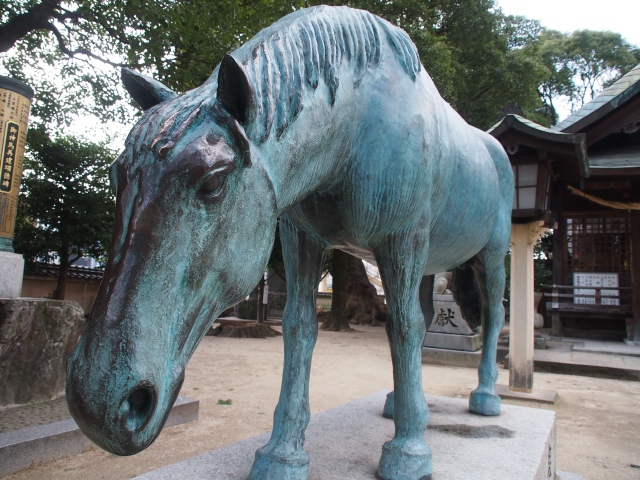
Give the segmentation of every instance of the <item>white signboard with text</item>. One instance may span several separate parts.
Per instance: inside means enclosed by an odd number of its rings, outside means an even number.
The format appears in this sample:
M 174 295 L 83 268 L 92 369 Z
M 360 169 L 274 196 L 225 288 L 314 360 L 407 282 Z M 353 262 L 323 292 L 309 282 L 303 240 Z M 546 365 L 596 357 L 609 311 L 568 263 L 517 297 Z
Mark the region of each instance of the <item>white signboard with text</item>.
M 585 297 L 574 297 L 574 303 L 579 304 L 596 304 L 596 288 L 600 289 L 601 300 L 599 304 L 606 305 L 619 305 L 619 290 L 616 290 L 619 286 L 617 273 L 580 272 L 573 274 L 573 284 L 577 287 L 592 287 L 588 288 L 574 289 L 574 295 L 593 295 L 593 298 Z M 607 297 L 617 297 L 615 298 L 605 298 Z

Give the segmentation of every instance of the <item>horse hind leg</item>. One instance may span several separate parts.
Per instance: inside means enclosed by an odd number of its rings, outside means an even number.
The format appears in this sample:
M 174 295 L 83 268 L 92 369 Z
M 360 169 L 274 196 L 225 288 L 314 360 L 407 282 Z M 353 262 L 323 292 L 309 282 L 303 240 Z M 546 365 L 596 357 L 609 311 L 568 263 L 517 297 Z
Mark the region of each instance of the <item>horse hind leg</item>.
M 495 392 L 495 385 L 498 375 L 498 369 L 496 361 L 497 346 L 499 334 L 504 325 L 504 307 L 502 302 L 505 284 L 504 257 L 510 241 L 508 226 L 501 225 L 488 244 L 472 259 L 471 264 L 476 280 L 481 301 L 481 317 L 483 341 L 481 360 L 478 368 L 479 386 L 470 394 L 469 409 L 472 413 L 489 416 L 500 414 L 500 398 Z
M 433 320 L 435 313 L 433 302 L 433 294 L 435 275 L 429 275 L 422 278 L 419 289 L 419 295 L 420 305 L 425 323 L 425 336 Z M 382 416 L 389 419 L 393 419 L 394 399 L 394 392 L 392 391 L 387 395 Z
M 309 382 L 312 352 L 316 342 L 318 327 L 315 309 L 315 292 L 321 276 L 324 253 L 324 247 L 298 230 L 284 215 L 280 222 L 280 237 L 282 242 L 287 284 L 287 300 L 283 317 L 282 327 L 284 343 L 284 361 L 282 383 L 279 401 L 274 414 L 273 430 L 269 442 L 256 453 L 249 480 L 307 480 L 309 457 L 303 450 L 304 432 L 310 419 L 309 398 Z
M 432 466 L 431 451 L 424 441 L 424 433 L 428 420 L 428 409 L 422 387 L 421 351 L 426 329 L 424 316 L 420 307 L 419 296 L 419 285 L 422 280 L 423 268 L 426 263 L 427 241 L 419 242 L 410 235 L 398 235 L 388 239 L 374 251 L 387 297 L 389 312 L 387 327 L 393 365 L 394 386 L 393 415 L 395 426 L 395 437 L 384 444 L 376 476 L 382 480 L 425 480 L 431 478 Z

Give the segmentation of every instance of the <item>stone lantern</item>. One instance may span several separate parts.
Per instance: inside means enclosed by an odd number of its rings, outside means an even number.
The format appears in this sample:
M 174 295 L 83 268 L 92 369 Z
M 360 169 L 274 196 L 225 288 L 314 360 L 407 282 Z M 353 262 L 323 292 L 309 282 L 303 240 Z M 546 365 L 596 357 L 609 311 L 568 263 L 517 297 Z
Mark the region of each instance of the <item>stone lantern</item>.
M 549 129 L 528 120 L 521 115 L 505 112 L 504 117 L 488 131 L 500 141 L 508 155 L 514 175 L 515 183 L 514 203 L 512 213 L 510 303 L 510 339 L 509 362 L 510 371 L 509 390 L 513 392 L 531 393 L 533 388 L 534 317 L 535 310 L 533 249 L 538 240 L 553 224 L 551 206 L 552 187 L 556 176 L 561 177 L 571 175 L 581 178 L 588 176 L 585 139 L 583 134 L 566 134 Z

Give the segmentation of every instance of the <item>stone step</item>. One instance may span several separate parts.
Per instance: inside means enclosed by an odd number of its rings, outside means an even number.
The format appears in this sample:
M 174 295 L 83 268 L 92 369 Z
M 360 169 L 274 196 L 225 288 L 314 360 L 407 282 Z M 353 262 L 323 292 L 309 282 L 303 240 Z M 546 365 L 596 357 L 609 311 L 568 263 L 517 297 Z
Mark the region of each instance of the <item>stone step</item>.
M 81 453 L 92 446 L 93 444 L 80 430 L 74 421 L 70 418 L 48 424 L 0 433 L 0 477 L 4 477 L 33 465 Z M 199 407 L 199 400 L 186 397 L 178 397 L 165 424 L 165 428 L 190 422 L 198 419 Z

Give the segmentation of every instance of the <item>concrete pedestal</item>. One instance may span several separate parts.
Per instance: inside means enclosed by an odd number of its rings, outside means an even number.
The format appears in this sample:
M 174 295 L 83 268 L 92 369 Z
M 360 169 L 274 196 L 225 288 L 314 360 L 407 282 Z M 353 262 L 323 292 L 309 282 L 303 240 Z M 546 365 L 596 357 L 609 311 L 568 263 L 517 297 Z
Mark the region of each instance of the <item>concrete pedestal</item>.
M 478 480 L 549 480 L 555 478 L 556 470 L 555 452 L 556 432 L 555 412 L 508 405 L 502 405 L 502 414 L 497 417 L 484 417 L 471 414 L 467 411 L 468 400 L 426 395 L 431 415 L 425 438 L 433 453 L 433 478 L 439 480 L 473 479 Z M 394 429 L 393 421 L 381 417 L 387 391 L 382 391 L 348 404 L 312 416 L 306 435 L 305 450 L 310 456 L 309 480 L 374 480 L 382 444 L 393 437 Z M 247 478 L 253 461 L 255 450 L 266 443 L 269 437 L 266 433 L 137 477 L 145 480 L 191 479 L 226 480 Z
M 430 332 L 426 334 L 423 346 L 425 347 L 446 349 L 471 352 L 479 351 L 482 346 L 482 338 L 481 334 L 460 335 L 443 333 Z
M 0 251 L 0 298 L 15 298 L 21 296 L 21 291 L 23 278 L 24 264 L 24 260 L 22 255 L 4 251 Z

